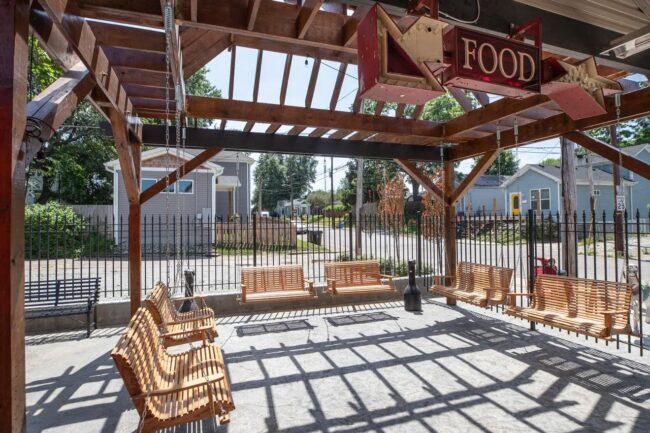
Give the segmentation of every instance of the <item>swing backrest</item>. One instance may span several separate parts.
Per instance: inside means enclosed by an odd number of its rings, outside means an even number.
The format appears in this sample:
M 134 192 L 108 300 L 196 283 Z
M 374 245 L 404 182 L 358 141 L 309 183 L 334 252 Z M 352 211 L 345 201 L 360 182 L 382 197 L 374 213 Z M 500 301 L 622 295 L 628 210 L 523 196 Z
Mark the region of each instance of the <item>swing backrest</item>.
M 509 289 L 513 274 L 513 269 L 509 268 L 504 268 L 481 264 L 466 262 L 459 262 L 457 265 L 456 274 L 458 289 L 463 291 L 483 293 L 487 289 Z
M 170 298 L 168 286 L 162 282 L 158 282 L 145 300 L 145 302 L 151 313 L 155 322 L 159 325 L 171 323 L 177 321 L 177 312 Z

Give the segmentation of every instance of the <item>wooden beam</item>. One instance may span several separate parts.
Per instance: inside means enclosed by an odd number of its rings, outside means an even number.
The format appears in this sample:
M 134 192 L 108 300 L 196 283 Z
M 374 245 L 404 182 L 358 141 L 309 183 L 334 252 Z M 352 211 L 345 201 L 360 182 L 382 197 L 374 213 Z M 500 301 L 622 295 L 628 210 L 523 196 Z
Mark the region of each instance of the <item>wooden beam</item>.
M 425 191 L 432 195 L 436 199 L 447 205 L 449 201 L 445 196 L 444 192 L 434 184 L 428 176 L 419 169 L 416 166 L 413 162 L 403 159 L 395 159 L 395 161 L 401 168 L 421 185 Z
M 383 101 L 376 101 L 375 109 L 374 114 L 375 116 L 379 116 L 381 115 L 385 105 L 385 102 Z
M 448 87 L 447 90 L 452 96 L 456 100 L 466 113 L 475 109 L 470 98 L 468 98 L 464 90 L 459 88 L 453 87 Z
M 247 30 L 251 31 L 254 29 L 261 2 L 261 0 L 249 0 L 248 5 L 248 19 Z
M 261 73 L 263 59 L 263 55 L 264 51 L 262 50 L 258 50 L 257 60 L 255 72 L 255 76 L 253 86 L 253 102 L 258 102 L 259 89 Z
M 463 115 L 451 120 L 441 125 L 442 131 L 442 135 L 446 137 L 452 137 L 458 135 L 489 123 L 496 122 L 510 116 L 515 115 L 531 108 L 543 105 L 551 100 L 546 96 L 540 94 L 521 99 L 504 98 L 488 105 L 481 109 L 472 110 Z
M 446 285 L 452 284 L 452 278 L 456 275 L 457 259 L 456 219 L 456 206 L 445 202 L 443 220 L 443 233 L 445 253 L 444 257 L 445 261 L 444 272 Z M 444 195 L 450 195 L 454 187 L 455 181 L 454 163 L 446 159 L 443 164 L 444 186 Z M 456 305 L 455 299 L 447 298 L 447 305 Z
M 419 120 L 422 114 L 424 107 L 424 105 L 419 105 L 415 107 L 415 108 L 412 115 L 412 119 L 417 120 Z
M 166 176 L 160 179 L 154 184 L 140 193 L 139 203 L 143 204 L 183 177 L 202 165 L 221 152 L 222 148 L 212 147 L 214 148 L 209 148 L 200 153 L 190 160 L 184 163 L 174 171 L 170 173 Z
M 216 98 L 193 96 L 187 96 L 187 116 L 192 117 L 210 119 L 222 119 L 252 121 L 266 123 L 277 123 L 310 127 L 326 127 L 334 129 L 346 129 L 358 131 L 396 133 L 397 134 L 418 135 L 429 137 L 437 130 L 438 123 L 434 122 L 399 119 L 334 111 L 285 106 L 281 110 L 274 104 L 255 103 L 243 101 L 233 101 Z
M 395 117 L 397 118 L 401 118 L 404 116 L 404 112 L 406 107 L 406 104 L 402 103 L 399 103 L 396 108 L 395 113 Z
M 322 4 L 324 0 L 305 0 L 301 9 L 300 10 L 297 21 L 297 39 L 304 39 L 309 29 L 317 15 Z
M 111 121 L 112 131 L 120 164 L 121 170 L 128 199 L 131 204 L 139 202 L 139 194 L 138 173 L 131 149 L 131 141 L 126 126 L 115 109 L 109 109 L 109 116 Z
M 305 103 L 305 108 L 310 108 L 312 104 L 315 89 L 317 81 L 321 63 L 320 59 L 314 59 L 313 66 L 311 75 L 306 94 Z
M 130 306 L 131 317 L 135 315 L 137 311 L 141 306 L 141 292 L 142 288 L 141 279 L 141 207 L 139 202 L 130 202 L 128 218 L 129 222 L 128 234 L 129 280 Z
M 186 79 L 190 77 L 214 58 L 220 54 L 226 49 L 232 45 L 231 35 L 225 33 L 208 30 L 190 28 L 189 30 L 196 30 L 202 35 L 191 43 L 182 47 L 183 55 L 183 72 Z M 182 43 L 184 43 L 183 36 L 186 33 L 182 31 L 181 36 Z
M 590 151 L 599 155 L 615 164 L 619 164 L 619 157 L 622 166 L 636 174 L 650 180 L 650 164 L 647 163 L 623 152 L 619 155 L 619 149 L 612 145 L 589 136 L 582 132 L 573 131 L 568 133 L 564 134 L 565 138 L 581 146 Z
M 349 47 L 353 46 L 357 39 L 357 29 L 359 21 L 368 13 L 370 7 L 366 6 L 357 6 L 354 12 L 346 22 L 343 28 L 343 44 L 345 47 Z
M 0 175 L 0 299 L 0 344 L 2 348 L 0 352 L 0 431 L 8 433 L 24 433 L 26 429 L 25 398 L 25 339 L 24 308 L 24 257 L 25 167 L 21 149 L 26 124 L 27 66 L 28 60 L 29 0 L 15 0 L 0 3 L 0 98 Z
M 127 48 L 142 51 L 165 54 L 166 50 L 165 35 L 159 31 L 143 28 L 137 28 L 97 21 L 87 21 L 96 39 L 97 46 L 107 46 L 119 48 Z
M 499 156 L 500 152 L 498 149 L 487 153 L 478 161 L 467 176 L 462 181 L 459 186 L 455 188 L 451 194 L 450 199 L 450 204 L 455 205 L 489 168 Z
M 588 130 L 613 124 L 617 121 L 616 109 L 613 97 L 606 97 L 605 102 L 607 114 L 586 119 L 575 121 L 563 113 L 523 125 L 519 126 L 519 134 L 516 140 L 512 129 L 501 132 L 501 140 L 500 147 L 505 149 L 534 142 L 557 137 L 570 132 Z M 620 116 L 618 120 L 625 121 L 650 115 L 650 104 L 646 101 L 650 100 L 650 88 L 644 88 L 633 92 L 626 93 L 621 96 Z M 451 160 L 456 161 L 479 155 L 497 149 L 495 133 L 478 139 L 467 141 L 453 148 L 450 153 Z
M 229 86 L 228 99 L 233 100 L 234 88 L 235 73 L 236 65 L 236 49 L 237 47 L 233 45 L 231 48 L 230 70 L 229 79 Z
M 347 63 L 341 63 L 339 67 L 335 84 L 333 90 L 332 96 L 330 102 L 330 110 L 333 111 L 335 110 L 339 100 L 340 94 L 345 77 L 346 72 L 348 67 Z
M 95 84 L 87 68 L 79 62 L 28 103 L 27 108 L 27 117 L 37 121 L 43 125 L 39 139 L 44 141 L 48 140 L 72 113 L 78 105 L 90 92 Z
M 281 123 L 272 123 L 274 124 L 270 124 L 265 132 L 267 134 L 275 134 L 277 131 L 282 125 Z

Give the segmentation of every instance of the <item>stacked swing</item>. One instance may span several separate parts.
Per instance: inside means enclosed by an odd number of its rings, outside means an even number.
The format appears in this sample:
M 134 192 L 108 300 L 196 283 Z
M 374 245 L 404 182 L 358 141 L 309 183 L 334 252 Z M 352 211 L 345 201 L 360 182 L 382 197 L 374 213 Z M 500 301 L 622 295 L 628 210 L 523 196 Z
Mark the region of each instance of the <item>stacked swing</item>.
M 138 432 L 150 432 L 210 417 L 222 424 L 229 422 L 229 413 L 235 408 L 221 348 L 213 342 L 217 335 L 214 311 L 206 306 L 204 298 L 191 296 L 173 299 L 166 284 L 158 282 L 145 301 L 147 308 L 142 307 L 137 310 L 111 354 L 140 417 Z M 164 6 L 165 28 L 167 40 L 166 109 L 167 118 L 170 119 L 170 79 L 169 58 L 172 48 L 170 41 L 173 23 L 172 5 L 168 0 Z M 180 259 L 176 263 L 173 280 L 177 286 L 182 277 L 183 253 L 178 226 L 175 228 L 175 243 L 180 249 Z M 180 111 L 175 109 L 176 155 L 180 161 L 182 124 Z M 188 302 L 199 307 L 186 312 L 179 311 L 173 303 L 178 301 Z M 175 350 L 173 354 L 167 352 L 167 347 L 188 344 L 189 348 L 183 351 Z M 171 280 L 169 244 L 167 239 L 167 278 Z M 170 122 L 166 122 L 167 132 L 166 150 L 169 154 Z M 176 198 L 178 215 L 181 211 L 180 199 Z M 169 194 L 165 194 L 166 204 L 169 212 Z M 203 342 L 198 348 L 192 345 L 196 342 Z M 181 147 L 185 148 L 184 135 Z M 181 172 L 178 178 L 182 178 L 185 173 Z M 167 166 L 167 174 L 172 170 Z

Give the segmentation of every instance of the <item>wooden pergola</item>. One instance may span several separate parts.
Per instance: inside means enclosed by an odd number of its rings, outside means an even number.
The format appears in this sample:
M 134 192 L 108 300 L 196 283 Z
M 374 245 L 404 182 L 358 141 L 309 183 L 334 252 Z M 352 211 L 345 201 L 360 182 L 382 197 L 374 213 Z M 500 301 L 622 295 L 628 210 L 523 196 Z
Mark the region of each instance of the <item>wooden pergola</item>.
M 423 104 L 409 111 L 404 103 L 389 115 L 382 114 L 384 103 L 379 101 L 373 114 L 362 114 L 363 99 L 357 93 L 350 112 L 335 110 L 349 66 L 357 63 L 357 25 L 373 3 L 369 0 L 130 0 L 12 0 L 1 4 L 0 49 L 0 290 L 0 419 L 0 432 L 25 432 L 24 267 L 24 222 L 25 164 L 34 149 L 25 133 L 26 122 L 45 125 L 40 138 L 47 140 L 83 99 L 88 100 L 108 119 L 119 157 L 130 206 L 129 255 L 131 269 L 140 270 L 140 205 L 164 188 L 164 179 L 145 193 L 140 190 L 140 145 L 163 145 L 165 126 L 140 124 L 135 118 L 174 119 L 177 109 L 188 129 L 187 146 L 206 150 L 168 176 L 173 182 L 223 149 L 386 158 L 393 159 L 445 205 L 445 241 L 451 274 L 455 265 L 455 204 L 499 155 L 502 150 L 550 138 L 563 136 L 610 160 L 619 162 L 618 149 L 583 133 L 591 129 L 650 115 L 650 88 L 627 87 L 620 99 L 620 113 L 612 96 L 605 98 L 605 114 L 574 121 L 547 96 L 538 94 L 519 99 L 504 98 L 492 103 L 486 93 L 472 92 L 480 107 L 475 107 L 467 92 L 454 88 L 447 89 L 463 108 L 466 114 L 444 123 L 421 120 Z M 605 0 L 591 2 L 536 0 L 499 0 L 484 3 L 474 28 L 503 36 L 513 25 L 539 16 L 547 30 L 543 36 L 544 55 L 575 64 L 592 55 L 598 56 L 600 75 L 617 81 L 634 72 L 650 74 L 650 51 L 623 58 L 600 55 L 612 40 L 650 25 L 650 4 L 645 0 L 625 0 L 626 8 L 612 9 Z M 184 81 L 224 50 L 230 50 L 232 58 L 227 99 L 184 95 Z M 27 105 L 27 41 L 30 31 L 66 73 Z M 269 51 L 286 54 L 284 73 L 277 77 L 281 91 L 277 105 L 257 102 L 263 57 Z M 237 47 L 258 49 L 252 101 L 233 100 Z M 298 56 L 313 61 L 303 107 L 285 106 L 291 66 Z M 336 62 L 338 70 L 328 109 L 315 109 L 312 104 L 323 61 Z M 418 169 L 414 161 L 444 161 L 445 190 L 438 188 Z M 440 1 L 440 9 L 451 17 L 471 17 L 476 13 L 472 2 Z M 481 159 L 459 186 L 454 187 L 453 162 L 476 157 Z M 132 312 L 141 304 L 140 272 L 132 271 L 130 277 Z M 623 154 L 622 166 L 647 178 L 650 165 Z M 402 16 L 409 0 L 389 0 L 380 2 L 392 15 Z M 220 121 L 217 129 L 196 128 L 194 118 Z M 243 131 L 225 130 L 228 121 L 245 121 Z M 268 124 L 264 132 L 251 132 L 256 123 Z M 165 11 L 169 3 L 169 27 L 165 28 Z M 283 125 L 289 127 L 287 134 L 277 133 Z M 497 128 L 502 132 L 499 145 L 496 139 Z

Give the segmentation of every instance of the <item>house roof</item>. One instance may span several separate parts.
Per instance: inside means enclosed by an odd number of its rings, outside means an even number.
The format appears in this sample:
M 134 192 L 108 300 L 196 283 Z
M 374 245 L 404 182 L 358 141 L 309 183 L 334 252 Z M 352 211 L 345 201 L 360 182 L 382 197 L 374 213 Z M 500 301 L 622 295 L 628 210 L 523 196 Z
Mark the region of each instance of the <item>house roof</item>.
M 243 152 L 240 152 L 224 150 L 213 157 L 209 160 L 214 163 L 223 162 L 237 162 L 244 163 L 249 165 L 254 164 L 255 160 Z M 186 149 L 187 153 L 194 155 L 201 153 L 205 149 Z
M 650 152 L 650 144 L 637 144 L 639 145 L 630 146 L 621 148 L 621 152 L 631 156 L 636 157 L 645 150 Z M 592 164 L 611 163 L 612 162 L 598 155 L 594 154 L 592 158 Z M 584 158 L 580 158 L 580 165 L 586 165 L 586 162 Z
M 474 185 L 476 187 L 497 187 L 503 184 L 508 178 L 508 176 L 498 175 L 482 175 L 476 182 Z
M 528 164 L 523 167 L 506 181 L 502 186 L 506 186 L 512 184 L 519 178 L 530 171 L 534 171 L 557 182 L 561 182 L 561 168 L 558 166 L 544 166 L 536 164 Z M 597 168 L 592 168 L 594 185 L 611 185 L 613 181 L 612 174 Z M 589 184 L 587 166 L 576 166 L 576 183 L 579 185 L 584 185 Z M 629 185 L 636 183 L 623 176 L 624 184 Z
M 228 191 L 241 186 L 241 182 L 237 176 L 222 175 L 217 177 L 217 183 L 216 187 L 217 191 Z
M 149 151 L 142 152 L 141 157 L 141 161 L 144 162 L 151 159 L 168 154 L 174 157 L 178 156 L 187 161 L 191 160 L 196 155 L 188 150 L 182 150 L 159 148 L 148 150 Z M 223 167 L 211 161 L 202 164 L 202 166 L 218 175 L 223 174 Z M 115 159 L 104 164 L 107 171 L 112 172 L 120 169 L 119 159 Z M 172 170 L 177 167 L 173 167 Z

